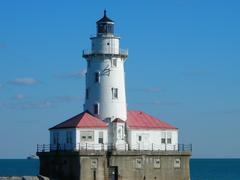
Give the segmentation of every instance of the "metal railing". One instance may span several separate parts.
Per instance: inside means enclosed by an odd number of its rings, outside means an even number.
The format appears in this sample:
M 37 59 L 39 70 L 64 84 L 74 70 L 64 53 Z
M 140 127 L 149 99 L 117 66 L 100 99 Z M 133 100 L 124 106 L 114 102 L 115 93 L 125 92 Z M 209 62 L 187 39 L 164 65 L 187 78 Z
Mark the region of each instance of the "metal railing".
M 192 144 L 175 144 L 177 145 L 169 144 L 161 144 L 161 145 L 153 143 L 147 146 L 137 143 L 139 144 L 130 145 L 126 144 L 122 144 L 115 146 L 111 144 L 103 144 L 83 143 L 78 143 L 76 144 L 38 144 L 37 147 L 37 152 L 43 152 L 62 151 L 107 151 L 111 150 L 124 151 L 168 151 L 187 152 L 185 151 L 191 152 L 192 150 Z
M 183 152 L 184 151 L 188 151 L 192 152 L 192 144 L 178 144 L 178 151 Z
M 120 48 L 119 53 L 112 52 L 110 51 L 105 52 L 99 51 L 101 52 L 89 50 L 83 50 L 82 55 L 82 56 L 86 58 L 91 56 L 98 55 L 111 55 L 116 56 L 127 57 L 128 55 L 128 49 L 121 49 Z

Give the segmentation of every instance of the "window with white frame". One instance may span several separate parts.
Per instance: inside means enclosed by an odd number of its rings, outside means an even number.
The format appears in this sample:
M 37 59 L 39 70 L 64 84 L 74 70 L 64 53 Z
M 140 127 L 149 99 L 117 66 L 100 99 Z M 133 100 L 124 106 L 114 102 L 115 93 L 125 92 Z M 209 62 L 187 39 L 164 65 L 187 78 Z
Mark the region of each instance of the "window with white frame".
M 166 132 L 162 132 L 161 135 L 161 144 L 166 144 Z
M 104 144 L 103 143 L 103 132 L 101 130 L 99 133 L 98 143 Z
M 171 132 L 167 132 L 167 144 L 172 144 L 172 133 Z
M 181 159 L 180 158 L 176 158 L 174 161 L 174 168 L 180 168 L 181 166 Z
M 136 159 L 136 168 L 138 169 L 142 168 L 142 159 Z
M 160 168 L 161 167 L 160 158 L 156 158 L 158 159 L 154 159 L 154 168 Z
M 80 141 L 84 142 L 87 141 L 93 141 L 94 139 L 94 132 L 92 131 L 81 131 L 80 134 Z
M 112 88 L 112 99 L 118 99 L 118 88 Z
M 113 58 L 111 62 L 112 62 L 112 67 L 117 67 L 117 59 L 115 58 Z

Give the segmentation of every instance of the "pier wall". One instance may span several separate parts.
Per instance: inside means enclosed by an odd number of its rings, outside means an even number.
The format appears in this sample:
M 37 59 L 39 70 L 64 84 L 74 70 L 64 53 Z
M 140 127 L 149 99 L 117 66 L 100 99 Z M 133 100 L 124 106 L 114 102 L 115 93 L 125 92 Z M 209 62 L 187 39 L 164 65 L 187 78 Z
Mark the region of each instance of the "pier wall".
M 77 152 L 38 152 L 37 154 L 40 159 L 40 174 L 48 177 L 52 179 L 66 180 L 138 180 L 189 180 L 190 178 L 189 159 L 191 155 L 191 152 L 163 151 L 111 151 L 113 152 L 99 151 L 92 152 L 88 151 L 81 151 Z

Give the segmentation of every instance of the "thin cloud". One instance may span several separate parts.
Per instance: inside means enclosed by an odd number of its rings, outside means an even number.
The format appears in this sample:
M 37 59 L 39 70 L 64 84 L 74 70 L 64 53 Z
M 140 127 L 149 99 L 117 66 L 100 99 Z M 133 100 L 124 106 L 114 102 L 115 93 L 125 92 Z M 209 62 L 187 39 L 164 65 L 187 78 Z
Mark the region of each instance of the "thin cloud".
M 142 102 L 137 102 L 137 104 L 141 104 L 151 106 L 160 107 L 173 106 L 177 106 L 182 104 L 182 102 L 167 101 L 163 102 L 165 101 L 140 101 Z
M 149 93 L 158 93 L 162 90 L 158 87 L 149 87 L 151 88 L 146 88 L 142 90 Z
M 74 96 L 70 95 L 60 96 L 51 97 L 43 100 L 34 100 L 28 101 L 30 100 L 26 98 L 26 96 L 20 93 L 17 95 L 5 102 L 0 102 L 0 109 L 8 109 L 13 110 L 18 109 L 22 110 L 35 109 L 40 109 L 53 108 L 61 105 L 62 104 L 76 102 L 80 102 L 83 98 L 80 96 Z
M 175 106 L 183 104 L 180 102 L 173 102 L 175 101 L 169 102 L 171 101 L 168 102 L 154 101 L 150 103 L 155 106 Z
M 39 81 L 34 78 L 30 77 L 17 77 L 17 78 L 11 81 L 9 81 L 10 84 L 17 85 L 28 86 L 32 86 L 40 83 L 39 82 Z
M 23 109 L 37 109 L 50 108 L 54 107 L 54 104 L 50 101 L 39 101 L 41 102 L 30 103 L 26 103 L 21 105 L 20 107 Z
M 53 98 L 53 102 L 56 103 L 66 103 L 70 102 L 81 101 L 83 98 L 80 96 L 74 96 L 66 95 L 64 96 L 58 96 Z
M 14 98 L 16 100 L 21 100 L 25 99 L 25 95 L 21 94 L 17 94 Z
M 136 92 L 153 93 L 158 93 L 162 91 L 163 90 L 159 87 L 148 87 L 144 88 L 132 88 L 128 90 Z
M 78 72 L 74 72 L 66 74 L 56 76 L 58 77 L 61 78 L 72 78 L 77 79 L 84 78 L 86 74 L 87 70 L 85 69 L 82 70 Z
M 0 108 L 3 109 L 14 109 L 12 110 L 17 109 L 23 110 L 30 109 L 37 109 L 50 108 L 54 106 L 52 102 L 48 101 L 40 101 L 38 102 L 24 102 L 18 103 L 20 102 L 15 103 L 17 102 L 12 102 L 4 103 L 0 104 Z

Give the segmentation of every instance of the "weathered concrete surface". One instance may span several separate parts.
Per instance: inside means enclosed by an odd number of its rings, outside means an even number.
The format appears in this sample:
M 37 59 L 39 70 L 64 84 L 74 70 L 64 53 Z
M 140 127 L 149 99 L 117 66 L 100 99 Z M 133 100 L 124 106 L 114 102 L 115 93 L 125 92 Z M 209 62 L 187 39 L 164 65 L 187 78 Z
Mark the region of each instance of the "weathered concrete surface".
M 146 180 L 150 179 L 157 180 L 189 180 L 190 178 L 189 159 L 191 155 L 191 152 L 163 151 L 116 151 L 110 152 L 96 151 L 92 152 L 86 151 L 81 151 L 77 152 L 48 152 L 38 153 L 40 160 L 40 174 L 52 178 L 63 180 L 134 180 Z
M 80 178 L 80 157 L 78 153 L 74 152 L 53 152 L 55 153 L 50 152 L 48 153 L 38 153 L 39 157 L 41 157 L 40 162 L 40 174 L 50 178 L 54 179 L 79 180 Z

